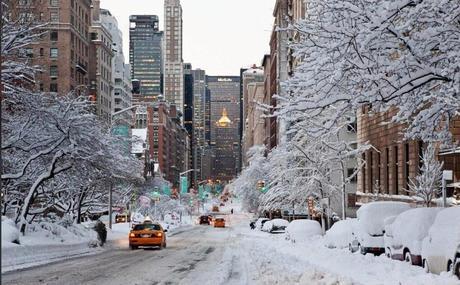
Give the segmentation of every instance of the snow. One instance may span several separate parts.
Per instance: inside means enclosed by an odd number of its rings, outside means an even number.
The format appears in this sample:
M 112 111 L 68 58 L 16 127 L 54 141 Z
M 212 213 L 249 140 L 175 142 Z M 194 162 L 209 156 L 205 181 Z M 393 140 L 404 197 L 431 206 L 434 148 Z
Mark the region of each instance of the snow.
M 18 244 L 19 242 L 19 231 L 16 227 L 13 221 L 3 216 L 2 215 L 1 230 L 1 234 L 2 248 L 5 247 L 14 246 L 14 244 Z
M 391 226 L 392 241 L 390 243 L 392 254 L 395 254 L 395 247 L 401 250 L 397 252 L 403 255 L 402 248 L 408 248 L 412 254 L 421 255 L 422 240 L 428 235 L 428 232 L 434 221 L 438 212 L 442 209 L 438 208 L 416 208 L 404 212 L 397 216 Z
M 282 219 L 274 219 L 264 223 L 262 230 L 263 231 L 268 232 L 277 231 L 281 231 L 285 230 L 288 225 L 289 227 L 289 221 Z
M 381 202 L 372 202 L 364 205 L 359 208 L 357 212 L 358 225 L 359 229 L 370 235 L 383 235 L 384 227 L 384 222 L 385 218 L 393 216 L 401 213 L 405 211 L 410 209 L 410 205 L 408 203 L 400 202 L 394 202 L 385 201 Z
M 261 218 L 257 219 L 257 220 L 255 224 L 256 229 L 262 230 L 263 223 L 264 221 L 268 221 L 270 219 L 266 218 Z
M 145 128 L 143 129 L 132 129 L 132 136 L 133 140 L 132 147 L 132 151 L 130 151 L 134 154 L 143 154 L 145 149 L 144 144 L 147 140 L 147 129 Z
M 292 242 L 303 242 L 308 240 L 316 236 L 322 236 L 322 229 L 320 225 L 317 221 L 309 220 L 295 220 L 290 223 L 286 229 L 286 238 Z
M 326 246 L 330 248 L 344 248 L 348 247 L 352 240 L 353 227 L 356 225 L 357 219 L 348 219 L 346 220 L 342 220 L 335 223 L 326 233 L 324 237 L 324 241 Z
M 427 260 L 431 272 L 439 273 L 446 270 L 449 258 L 452 262 L 456 252 L 460 247 L 460 207 L 457 206 L 444 209 L 439 212 L 433 224 L 430 229 L 427 237 L 423 240 L 422 249 L 422 257 Z

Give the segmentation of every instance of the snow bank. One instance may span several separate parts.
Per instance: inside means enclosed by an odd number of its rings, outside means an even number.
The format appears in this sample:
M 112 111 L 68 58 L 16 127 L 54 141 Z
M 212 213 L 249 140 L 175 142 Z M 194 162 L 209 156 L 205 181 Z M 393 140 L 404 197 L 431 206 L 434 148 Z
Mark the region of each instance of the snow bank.
M 357 220 L 355 219 L 348 219 L 346 220 L 338 221 L 327 231 L 324 237 L 324 242 L 327 247 L 332 248 L 346 248 L 351 243 L 352 239 L 353 228 L 356 224 Z
M 359 229 L 370 235 L 383 235 L 384 227 L 384 220 L 388 217 L 394 216 L 399 214 L 405 211 L 410 209 L 410 204 L 402 202 L 396 202 L 382 201 L 380 202 L 372 202 L 364 205 L 359 208 L 357 212 L 357 217 L 359 225 Z
M 317 221 L 309 220 L 295 220 L 290 223 L 286 229 L 286 239 L 295 242 L 302 242 L 307 240 L 315 236 L 322 236 L 322 230 L 320 225 Z
M 20 244 L 4 243 L 3 241 L 7 234 L 12 231 L 4 232 L 4 224 L 8 224 L 9 227 L 14 227 L 15 235 L 18 234 L 17 229 L 8 222 L 2 221 L 2 251 L 1 255 L 2 263 L 2 272 L 35 266 L 73 257 L 97 252 L 101 249 L 95 248 L 98 244 L 97 234 L 92 228 L 93 223 L 75 224 L 63 224 L 44 222 L 34 223 L 27 226 L 25 235 L 18 235 Z
M 6 217 L 2 216 L 1 229 L 1 234 L 2 248 L 5 247 L 13 246 L 20 243 L 19 235 L 19 231 L 16 227 L 13 221 L 9 219 Z
M 264 222 L 270 220 L 267 218 L 259 218 L 255 223 L 255 227 L 260 230 L 261 230 Z

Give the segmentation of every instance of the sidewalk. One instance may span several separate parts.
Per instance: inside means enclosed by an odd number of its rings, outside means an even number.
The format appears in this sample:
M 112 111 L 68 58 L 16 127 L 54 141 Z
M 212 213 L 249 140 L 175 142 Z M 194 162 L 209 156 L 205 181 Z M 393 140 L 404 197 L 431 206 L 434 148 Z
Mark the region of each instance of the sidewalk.
M 1 273 L 42 265 L 78 257 L 101 253 L 108 250 L 128 248 L 128 242 L 129 224 L 114 224 L 112 230 L 108 230 L 107 243 L 102 247 L 91 247 L 90 242 L 86 241 L 71 244 L 67 243 L 60 244 L 54 243 L 46 244 L 24 245 L 12 245 L 1 248 Z M 186 231 L 193 227 L 192 225 L 181 225 L 183 226 L 173 227 L 168 231 L 167 236 L 173 236 Z

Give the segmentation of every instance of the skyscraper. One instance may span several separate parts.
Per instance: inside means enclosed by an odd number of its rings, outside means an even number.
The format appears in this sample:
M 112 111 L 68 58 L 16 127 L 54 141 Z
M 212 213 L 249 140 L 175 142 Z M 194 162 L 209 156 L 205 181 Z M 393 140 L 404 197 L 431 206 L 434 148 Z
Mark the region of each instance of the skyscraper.
M 140 84 L 140 98 L 153 100 L 157 98 L 161 93 L 162 63 L 162 43 L 163 33 L 159 31 L 159 18 L 155 15 L 134 15 L 130 17 L 130 52 L 131 77 L 135 80 L 139 80 Z
M 240 144 L 240 80 L 240 76 L 207 76 L 207 84 L 210 94 L 210 145 L 213 149 L 215 155 L 215 159 L 213 165 L 212 178 L 227 181 L 235 177 L 239 171 L 240 159 L 240 153 L 241 149 Z
M 198 169 L 201 171 L 197 173 L 196 179 L 202 180 L 206 178 L 204 175 L 203 162 L 204 149 L 206 145 L 205 134 L 205 115 L 206 95 L 207 91 L 205 70 L 195 69 L 197 70 L 192 70 L 193 84 L 193 141 L 192 146 L 193 158 L 193 163 L 194 169 Z
M 165 31 L 164 50 L 164 89 L 163 93 L 166 100 L 172 104 L 175 104 L 182 113 L 184 112 L 184 77 L 182 51 L 183 46 L 182 15 L 182 8 L 179 0 L 165 0 L 164 11 L 165 19 L 165 23 L 164 27 Z

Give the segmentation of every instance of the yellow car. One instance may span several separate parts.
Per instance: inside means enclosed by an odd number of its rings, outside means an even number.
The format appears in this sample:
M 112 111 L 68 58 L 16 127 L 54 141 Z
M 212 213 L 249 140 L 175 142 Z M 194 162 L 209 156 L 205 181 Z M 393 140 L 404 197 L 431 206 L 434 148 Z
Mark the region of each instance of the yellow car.
M 140 246 L 146 246 L 150 247 L 153 246 L 161 248 L 166 248 L 166 237 L 165 233 L 168 230 L 164 230 L 160 224 L 156 223 L 148 222 L 143 222 L 145 223 L 135 225 L 129 234 L 129 245 L 132 250 L 136 249 Z
M 214 226 L 215 228 L 220 227 L 225 228 L 225 220 L 222 218 L 216 218 L 214 221 Z

